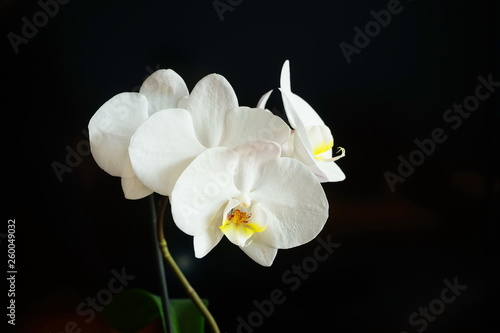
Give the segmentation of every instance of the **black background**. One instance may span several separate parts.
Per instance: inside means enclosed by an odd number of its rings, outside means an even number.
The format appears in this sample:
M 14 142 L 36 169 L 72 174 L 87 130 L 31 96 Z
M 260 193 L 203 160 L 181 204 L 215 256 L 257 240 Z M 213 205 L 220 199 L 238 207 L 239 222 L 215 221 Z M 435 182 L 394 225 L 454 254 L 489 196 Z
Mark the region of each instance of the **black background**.
M 66 321 L 75 320 L 83 332 L 111 332 L 102 316 L 87 325 L 74 309 L 107 285 L 114 269 L 136 276 L 129 286 L 160 293 L 161 287 L 156 259 L 149 199 L 130 201 L 123 198 L 120 181 L 101 170 L 88 153 L 82 154 L 59 180 L 53 168 L 54 162 L 67 165 L 67 151 L 88 148 L 85 133 L 89 119 L 104 102 L 119 92 L 136 91 L 144 79 L 157 68 L 171 68 L 182 76 L 190 89 L 205 75 L 218 72 L 232 83 L 241 105 L 254 106 L 262 94 L 279 86 L 280 67 L 287 58 L 291 61 L 292 90 L 310 103 L 332 129 L 336 145 L 345 147 L 348 155 L 338 162 L 348 177 L 344 182 L 323 184 L 331 206 L 330 218 L 319 237 L 342 244 L 326 261 L 322 261 L 293 292 L 282 275 L 314 254 L 317 241 L 289 250 L 280 250 L 272 268 L 260 267 L 225 239 L 203 259 L 194 258 L 191 237 L 181 233 L 169 219 L 165 232 L 173 254 L 200 295 L 207 299 L 222 332 L 238 332 L 238 316 L 247 321 L 256 310 L 254 301 L 268 300 L 273 289 L 281 289 L 286 300 L 252 330 L 256 332 L 416 332 L 422 325 L 410 326 L 409 316 L 440 296 L 447 278 L 468 288 L 425 328 L 425 332 L 499 332 L 498 280 L 498 195 L 500 190 L 498 155 L 499 98 L 497 90 L 455 130 L 442 119 L 446 110 L 474 93 L 480 76 L 498 81 L 498 5 L 493 1 L 401 1 L 402 11 L 347 63 L 339 45 L 342 41 L 353 45 L 354 29 L 374 20 L 369 11 L 386 9 L 386 1 L 242 1 L 220 19 L 211 1 L 69 1 L 15 52 L 7 36 L 11 32 L 21 36 L 24 16 L 31 22 L 41 7 L 34 1 L 2 0 L 2 81 L 5 199 L 3 220 L 16 219 L 16 324 L 14 332 L 63 332 Z M 399 155 L 407 158 L 417 147 L 414 141 L 429 138 L 435 128 L 442 128 L 448 136 L 393 193 L 384 178 L 385 171 L 398 173 Z M 178 282 L 167 269 L 168 292 L 172 298 L 187 297 Z M 270 100 L 267 107 L 283 111 L 278 92 Z M 7 242 L 1 239 L 4 253 Z

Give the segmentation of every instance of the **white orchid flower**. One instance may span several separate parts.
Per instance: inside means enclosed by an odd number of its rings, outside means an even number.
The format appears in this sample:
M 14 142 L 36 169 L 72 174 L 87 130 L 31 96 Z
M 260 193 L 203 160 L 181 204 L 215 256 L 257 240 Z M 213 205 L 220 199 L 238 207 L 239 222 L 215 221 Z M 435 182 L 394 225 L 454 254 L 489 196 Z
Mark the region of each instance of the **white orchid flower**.
M 137 129 L 130 142 L 129 151 L 133 168 L 139 178 L 147 187 L 160 194 L 170 196 L 177 179 L 193 159 L 208 148 L 217 147 L 225 147 L 232 148 L 244 142 L 258 140 L 269 140 L 282 144 L 287 141 L 290 135 L 290 128 L 282 119 L 263 109 L 243 107 L 239 107 L 236 95 L 230 84 L 223 76 L 216 74 L 211 74 L 206 76 L 197 83 L 189 96 L 181 99 L 178 104 L 178 108 L 173 108 L 157 112 L 150 117 Z
M 130 139 L 140 125 L 150 116 L 160 110 L 176 107 L 181 97 L 187 96 L 189 92 L 183 79 L 172 70 L 161 69 L 151 74 L 144 82 L 140 88 L 139 93 L 121 93 L 111 98 L 98 109 L 89 122 L 89 138 L 92 154 L 97 164 L 105 171 L 113 176 L 121 177 L 122 188 L 126 199 L 140 199 L 154 192 L 138 179 L 133 171 L 128 151 Z
M 193 160 L 178 179 L 171 196 L 172 215 L 177 226 L 187 234 L 194 236 L 194 245 L 195 257 L 202 258 L 217 245 L 224 235 L 234 244 L 238 246 L 252 259 L 263 266 L 270 266 L 277 254 L 277 250 L 295 247 L 310 241 L 316 237 L 322 229 L 328 217 L 328 202 L 322 186 L 313 173 L 302 163 L 293 158 L 281 157 L 281 149 L 278 143 L 266 141 L 254 141 L 239 145 L 233 149 L 219 147 L 206 150 Z
M 288 142 L 283 147 L 283 155 L 295 158 L 307 165 L 318 178 L 322 182 L 333 182 L 345 180 L 345 175 L 335 161 L 345 156 L 345 152 L 344 148 L 337 148 L 341 155 L 333 156 L 332 150 L 334 143 L 333 137 L 330 130 L 315 110 L 302 98 L 291 91 L 289 60 L 286 60 L 282 68 L 280 80 L 280 89 L 285 110 L 290 125 L 294 130 Z M 267 101 L 272 91 L 272 90 L 262 96 L 258 103 L 257 107 L 264 108 Z

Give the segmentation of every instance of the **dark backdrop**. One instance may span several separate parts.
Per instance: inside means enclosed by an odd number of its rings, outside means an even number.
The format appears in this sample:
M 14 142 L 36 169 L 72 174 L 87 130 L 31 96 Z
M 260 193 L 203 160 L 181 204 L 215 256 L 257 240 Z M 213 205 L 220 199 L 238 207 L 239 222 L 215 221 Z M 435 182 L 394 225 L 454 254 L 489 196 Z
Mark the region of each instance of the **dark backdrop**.
M 282 61 L 290 59 L 293 91 L 311 103 L 332 130 L 337 144 L 346 148 L 347 156 L 338 162 L 348 177 L 344 182 L 323 184 L 331 206 L 330 218 L 319 237 L 341 245 L 324 261 L 313 261 L 317 240 L 291 250 L 280 250 L 272 268 L 260 267 L 225 239 L 204 259 L 193 258 L 192 239 L 178 230 L 170 219 L 165 230 L 172 252 L 199 294 L 210 301 L 210 307 L 223 332 L 418 332 L 499 332 L 498 283 L 498 155 L 499 97 L 498 49 L 498 5 L 493 1 L 389 1 L 219 1 L 232 9 L 219 15 L 212 1 L 70 1 L 66 3 L 2 0 L 2 83 L 4 155 L 4 223 L 16 219 L 16 328 L 13 332 L 63 332 L 67 321 L 75 321 L 83 332 L 109 332 L 102 316 L 86 324 L 75 308 L 107 286 L 115 269 L 136 277 L 128 285 L 161 293 L 148 198 L 132 202 L 123 198 L 119 180 L 99 169 L 88 152 L 87 123 L 95 111 L 112 96 L 123 91 L 136 91 L 146 76 L 158 68 L 171 68 L 182 76 L 190 89 L 201 77 L 213 72 L 224 75 L 234 87 L 241 105 L 253 106 L 265 91 L 278 88 Z M 478 91 L 489 96 L 465 116 L 443 119 L 452 105 L 474 101 L 481 78 L 494 82 Z M 373 16 L 389 7 L 395 12 L 386 26 L 370 32 L 370 41 L 358 36 L 357 29 L 376 29 Z M 415 141 L 427 142 L 439 127 L 447 138 L 424 156 Z M 385 176 L 399 174 L 398 165 L 412 156 L 417 165 L 391 187 Z M 281 303 L 259 316 L 257 303 L 265 305 L 274 289 L 282 292 Z M 186 296 L 176 279 L 166 270 L 170 297 L 181 298 Z M 283 110 L 278 93 L 267 104 L 279 114 Z M 455 294 L 444 292 L 448 303 L 442 301 L 446 282 L 460 285 Z M 358 43 L 347 58 L 341 48 L 354 48 Z M 39 14 L 46 3 L 50 15 Z M 2 254 L 2 270 L 6 272 L 6 256 Z M 56 176 L 55 165 L 67 171 Z M 7 240 L 2 238 L 2 251 L 7 252 Z M 255 327 L 238 328 L 242 321 Z M 436 314 L 422 314 L 430 306 Z

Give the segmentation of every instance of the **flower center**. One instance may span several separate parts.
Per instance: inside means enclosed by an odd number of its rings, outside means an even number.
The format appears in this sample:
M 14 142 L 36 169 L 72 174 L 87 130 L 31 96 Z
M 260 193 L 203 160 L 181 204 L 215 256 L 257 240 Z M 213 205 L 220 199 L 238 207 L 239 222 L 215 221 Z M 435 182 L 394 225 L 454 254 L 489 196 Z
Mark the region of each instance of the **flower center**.
M 248 246 L 251 242 L 250 237 L 255 233 L 264 231 L 267 227 L 262 225 L 251 220 L 252 218 L 252 213 L 244 210 L 242 206 L 236 206 L 240 208 L 234 208 L 229 210 L 226 214 L 222 224 L 219 228 L 226 236 L 230 241 L 236 245 L 241 246 Z
M 248 219 L 250 218 L 252 214 L 248 214 L 245 212 L 243 212 L 238 209 L 233 209 L 228 213 L 227 218 L 227 220 L 230 222 L 238 224 L 243 223 L 248 223 Z

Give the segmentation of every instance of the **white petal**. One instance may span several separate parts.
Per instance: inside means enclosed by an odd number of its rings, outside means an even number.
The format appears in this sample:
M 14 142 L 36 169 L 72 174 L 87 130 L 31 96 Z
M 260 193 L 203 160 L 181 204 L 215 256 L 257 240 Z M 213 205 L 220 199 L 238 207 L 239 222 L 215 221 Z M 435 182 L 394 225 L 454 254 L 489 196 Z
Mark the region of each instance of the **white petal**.
M 127 178 L 123 177 L 121 179 L 121 183 L 125 198 L 134 200 L 143 198 L 153 193 L 153 191 L 148 188 L 135 176 Z
M 286 143 L 285 143 L 281 146 L 282 150 L 282 156 L 285 157 L 293 157 L 294 153 L 294 145 L 295 135 L 295 131 L 292 131 L 290 136 Z
M 190 235 L 200 235 L 212 226 L 218 227 L 222 225 L 222 216 L 220 209 L 226 207 L 228 200 L 238 196 L 240 191 L 235 187 L 233 177 L 234 171 L 238 162 L 239 154 L 230 149 L 221 147 L 215 147 L 207 150 L 194 159 L 178 179 L 171 196 L 172 215 L 177 226 L 184 232 Z
M 346 179 L 346 177 L 344 173 L 336 163 L 332 161 L 317 161 L 316 165 L 320 171 L 321 169 L 321 175 L 319 175 L 318 180 L 321 182 L 335 182 L 342 181 Z
M 266 104 L 271 94 L 272 94 L 273 90 L 270 90 L 261 97 L 258 102 L 256 107 L 258 108 L 265 109 Z
M 264 179 L 252 194 L 253 201 L 261 203 L 261 208 L 266 215 L 267 229 L 259 234 L 259 238 L 265 245 L 277 248 L 289 248 L 303 244 L 315 238 L 322 229 L 328 217 L 328 201 L 321 185 L 314 175 L 305 165 L 294 159 L 288 158 L 281 158 L 277 160 L 269 160 L 262 171 Z
M 234 177 L 234 181 L 237 188 L 243 193 L 249 193 L 255 188 L 259 186 L 262 181 L 262 172 L 263 164 L 270 160 L 278 158 L 281 153 L 281 149 L 279 145 L 273 142 L 254 141 L 246 143 L 234 148 L 234 149 L 239 155 L 239 162 Z
M 233 89 L 229 83 L 223 76 L 216 74 L 211 74 L 206 76 L 197 83 L 193 89 L 187 101 L 182 101 L 183 106 L 191 112 L 196 135 L 201 143 L 207 147 L 215 147 L 220 145 L 222 135 L 227 112 L 238 107 L 238 103 L 236 95 Z
M 273 115 L 270 111 L 257 108 L 239 107 L 228 112 L 226 116 L 224 131 L 220 143 L 221 146 L 232 148 L 249 141 L 264 140 L 277 142 L 279 144 L 283 144 L 287 142 L 291 131 L 289 127 L 280 117 Z
M 223 236 L 223 234 L 218 226 L 213 222 L 202 234 L 194 235 L 193 244 L 194 244 L 195 256 L 198 258 L 202 258 L 207 254 L 219 243 Z M 222 218 L 222 213 L 220 216 L 217 216 L 213 219 L 217 220 L 218 217 Z
M 148 111 L 150 115 L 160 110 L 171 108 L 176 108 L 180 98 L 189 94 L 188 89 L 183 79 L 174 71 L 170 69 L 160 69 L 150 75 L 143 83 L 139 92 L 147 97 L 149 104 Z
M 306 128 L 304 124 L 301 120 L 297 113 L 297 111 L 293 102 L 293 94 L 284 90 L 280 89 L 284 106 L 290 124 L 295 131 L 296 140 L 299 136 L 301 140 L 306 148 L 312 152 L 311 145 L 308 139 L 307 134 Z
M 137 130 L 131 140 L 129 151 L 133 168 L 136 174 L 144 185 L 158 193 L 169 196 L 171 193 L 177 179 L 193 159 L 205 149 L 198 141 L 194 133 L 191 116 L 189 112 L 183 109 L 167 109 L 155 113 L 146 120 Z
M 266 245 L 261 243 L 255 240 L 248 245 L 244 247 L 240 247 L 249 257 L 261 265 L 268 267 L 271 266 L 277 254 L 278 249 Z M 255 237 L 259 234 L 255 233 L 253 237 Z
M 280 90 L 288 95 L 289 102 L 293 104 L 294 112 L 290 112 L 289 108 L 285 104 L 285 110 L 288 119 L 293 128 L 296 128 L 296 122 L 300 119 L 305 126 L 318 125 L 322 125 L 325 123 L 323 121 L 316 112 L 309 104 L 296 94 L 292 93 L 291 89 L 290 72 L 290 67 L 289 62 L 290 61 L 286 60 L 282 68 L 280 79 Z
M 187 111 L 187 103 L 189 99 L 189 96 L 184 96 L 180 98 L 177 105 L 177 108 L 186 109 Z
M 128 177 L 134 176 L 130 163 L 128 153 L 129 142 L 132 136 L 140 124 L 141 124 L 148 118 L 148 102 L 145 96 L 138 93 L 122 93 L 113 97 L 100 107 L 89 121 L 89 138 L 92 154 L 97 164 L 105 171 L 113 176 Z
M 291 101 L 293 104 L 296 111 L 297 116 L 302 122 L 304 126 L 315 126 L 324 125 L 324 122 L 314 109 L 304 100 L 299 96 L 293 93 L 288 96 L 291 96 Z M 298 119 L 294 119 L 295 123 Z M 287 115 L 288 117 L 288 112 Z
M 289 60 L 286 60 L 283 65 L 280 77 L 280 88 L 288 92 L 291 92 L 291 90 L 290 69 Z

